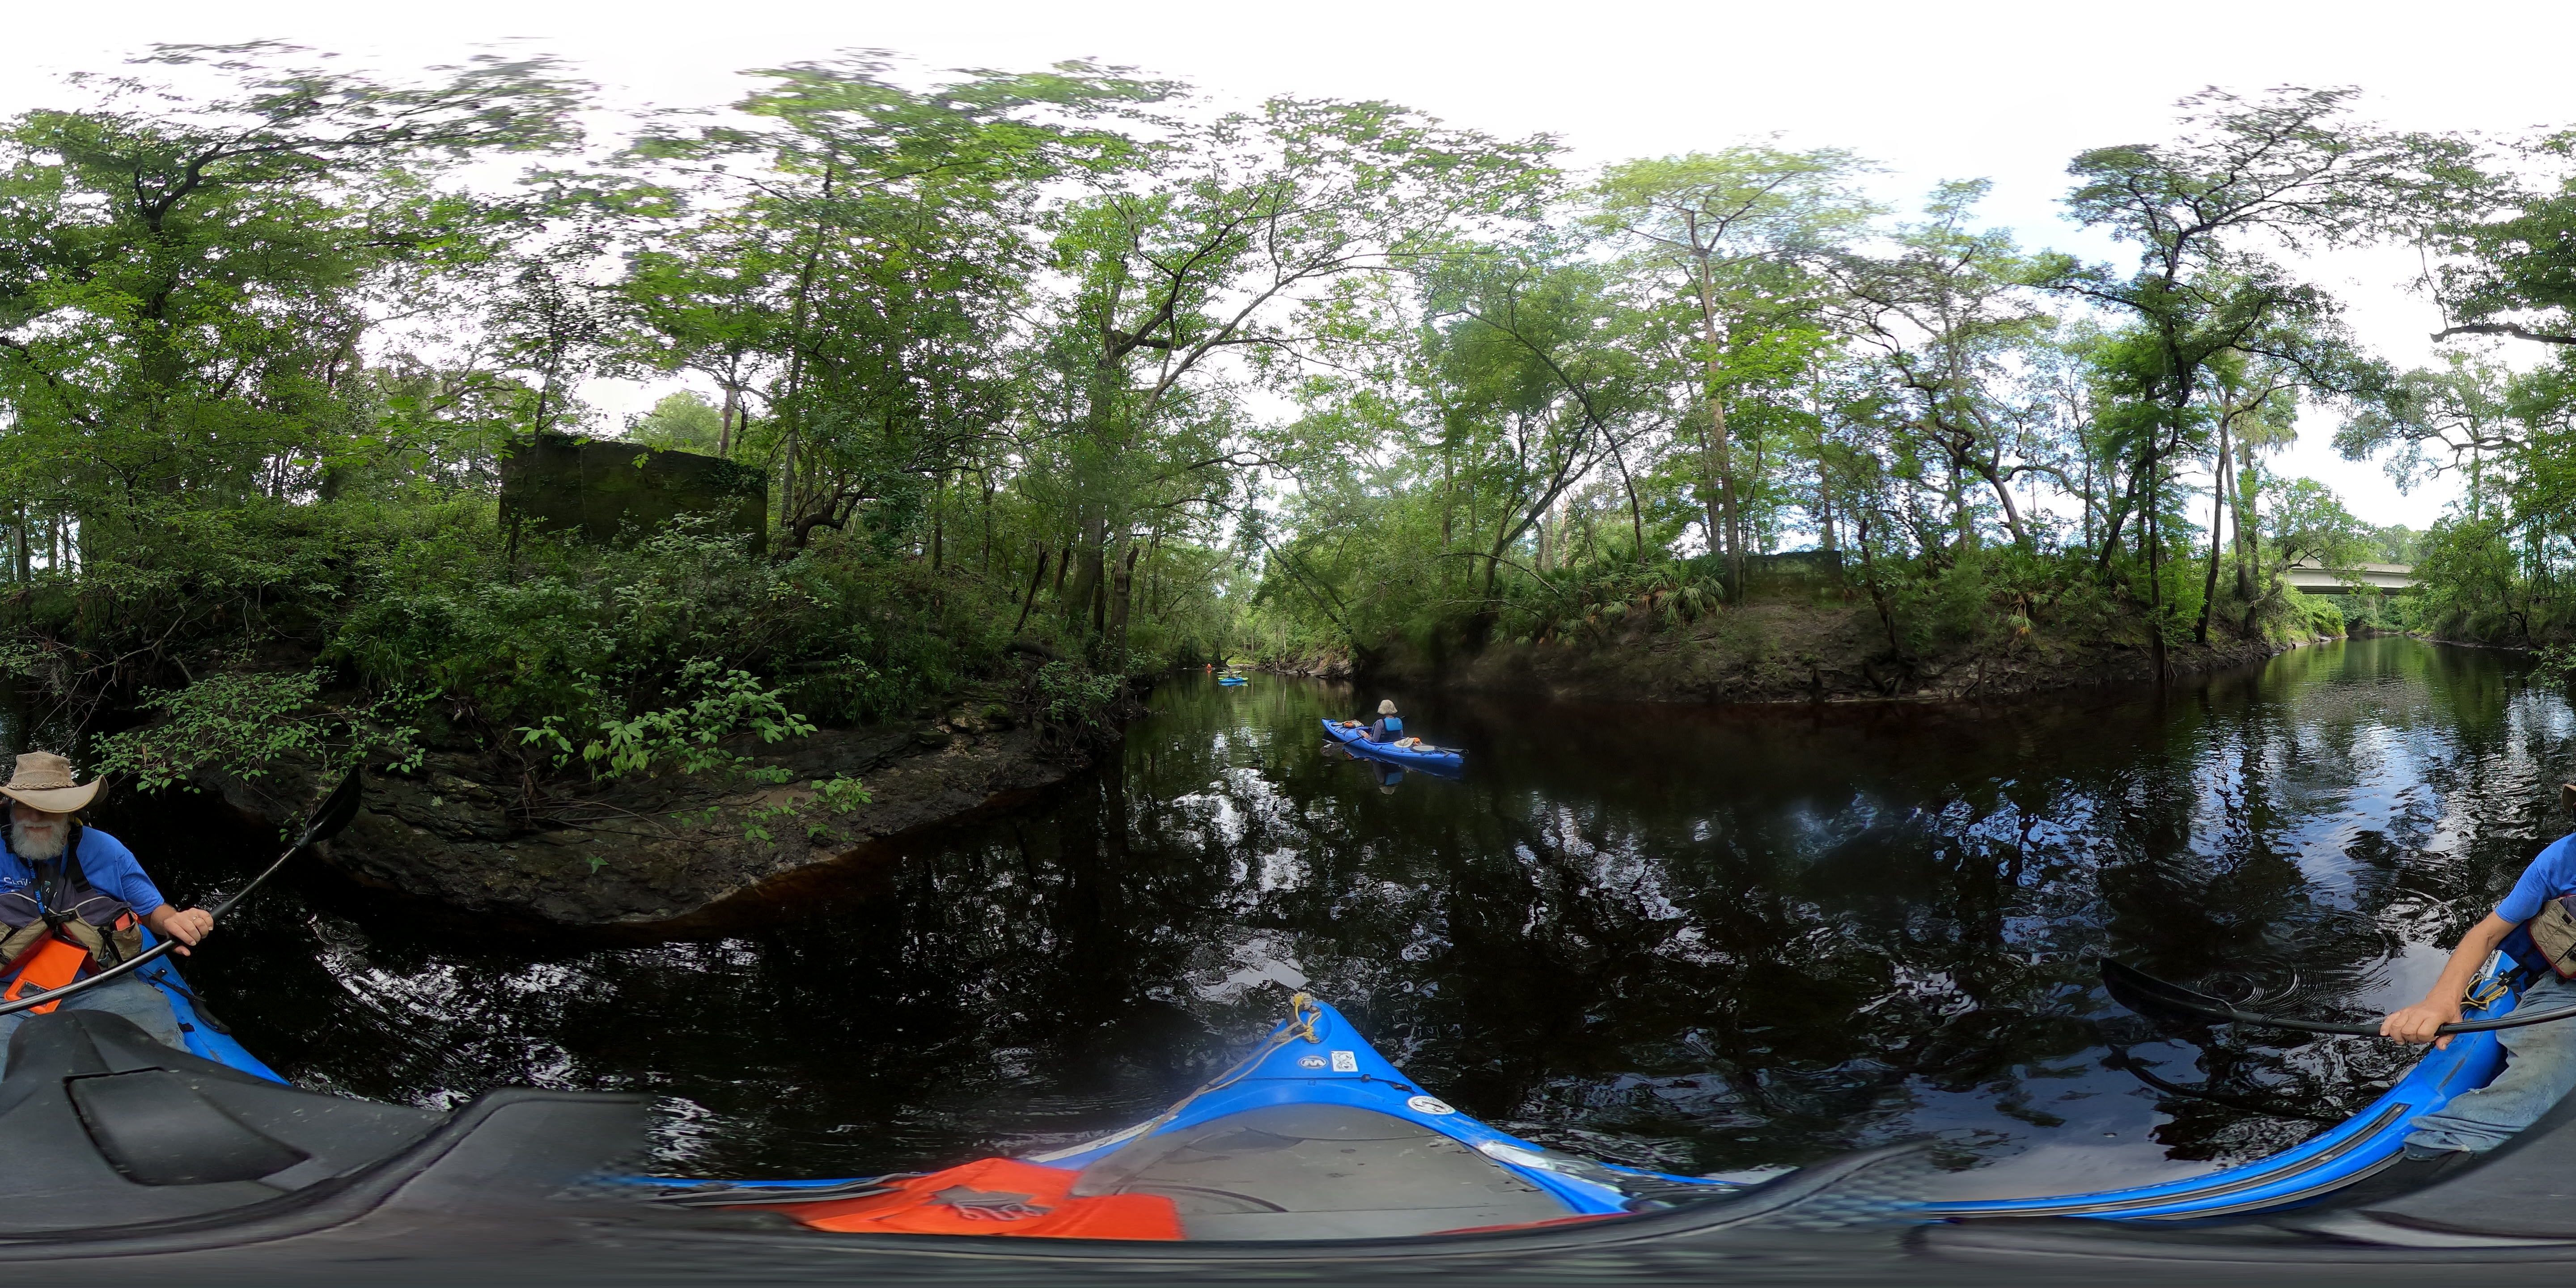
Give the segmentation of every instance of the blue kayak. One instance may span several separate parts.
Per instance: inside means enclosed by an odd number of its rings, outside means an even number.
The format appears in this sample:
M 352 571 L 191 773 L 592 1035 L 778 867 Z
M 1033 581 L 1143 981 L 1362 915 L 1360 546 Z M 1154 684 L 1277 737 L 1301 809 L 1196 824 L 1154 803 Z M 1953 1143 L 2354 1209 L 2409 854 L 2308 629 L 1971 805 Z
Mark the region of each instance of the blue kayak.
M 190 1053 L 265 1080 L 282 1084 L 287 1081 L 254 1055 L 228 1031 L 211 1024 L 195 1005 L 195 995 L 167 956 L 137 972 L 163 994 L 177 1020 L 186 1048 Z M 153 942 L 150 932 L 145 930 L 145 947 Z
M 690 1206 L 762 1207 L 835 1231 L 1254 1241 L 1390 1237 L 1529 1226 L 1650 1211 L 1739 1192 L 1748 1182 L 1670 1175 L 1601 1163 L 1517 1138 L 1471 1118 L 1409 1080 L 1328 1004 L 1298 993 L 1289 1018 L 1236 1064 L 1154 1118 L 1088 1142 L 1013 1159 L 987 1159 L 934 1173 L 849 1180 L 704 1182 L 635 1178 Z
M 196 1005 L 196 998 L 170 957 L 164 957 L 135 972 L 158 992 L 170 1007 L 188 1053 L 271 1082 L 285 1084 L 285 1079 L 262 1062 L 227 1031 L 201 1013 Z M 148 928 L 141 933 L 146 950 L 159 942 Z
M 1454 778 L 1463 771 L 1463 752 L 1453 749 L 1442 749 L 1421 745 L 1409 747 L 1371 741 L 1365 725 L 1347 724 L 1326 719 L 1321 721 L 1326 735 L 1354 754 L 1378 761 Z
M 2504 1065 L 2504 1053 L 2494 1030 L 2455 1036 L 2447 1049 L 2429 1051 L 2383 1095 L 2352 1118 L 2288 1150 L 2248 1164 L 2163 1184 L 2085 1193 L 2010 1199 L 1949 1201 L 1921 1205 L 1920 1215 L 1943 1220 L 1988 1217 L 2078 1217 L 2105 1220 L 2166 1222 L 2195 1220 L 2301 1206 L 2371 1175 L 2398 1160 L 2412 1118 L 2439 1110 L 2458 1094 L 2486 1085 Z M 2512 964 L 2498 957 L 2469 991 L 2475 1003 L 2464 1008 L 2464 1019 L 2494 1018 L 2512 1011 L 2517 994 L 2502 972 Z
M 1247 678 L 1239 676 L 1221 676 L 1217 682 L 1222 686 L 1241 686 L 1247 684 Z

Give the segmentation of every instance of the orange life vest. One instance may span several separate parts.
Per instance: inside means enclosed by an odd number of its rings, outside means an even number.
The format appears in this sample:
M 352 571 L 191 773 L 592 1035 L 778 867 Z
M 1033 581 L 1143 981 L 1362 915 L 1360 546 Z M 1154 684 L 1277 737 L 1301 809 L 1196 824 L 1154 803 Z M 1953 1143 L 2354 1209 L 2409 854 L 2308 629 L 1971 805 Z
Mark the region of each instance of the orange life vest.
M 20 958 L 14 978 L 0 994 L 0 1001 L 16 1001 L 28 992 L 48 991 L 71 983 L 91 960 L 90 949 L 57 936 L 47 936 Z M 58 999 L 33 1008 L 31 1013 L 42 1014 L 55 1010 L 61 1003 Z
M 1079 1173 L 1005 1158 L 988 1158 L 930 1174 L 893 1181 L 889 1192 L 816 1202 L 748 1205 L 783 1212 L 816 1229 L 846 1232 L 950 1234 L 1178 1241 L 1183 1236 L 1177 1211 L 1168 1197 L 1138 1194 L 1074 1197 L 1069 1193 Z

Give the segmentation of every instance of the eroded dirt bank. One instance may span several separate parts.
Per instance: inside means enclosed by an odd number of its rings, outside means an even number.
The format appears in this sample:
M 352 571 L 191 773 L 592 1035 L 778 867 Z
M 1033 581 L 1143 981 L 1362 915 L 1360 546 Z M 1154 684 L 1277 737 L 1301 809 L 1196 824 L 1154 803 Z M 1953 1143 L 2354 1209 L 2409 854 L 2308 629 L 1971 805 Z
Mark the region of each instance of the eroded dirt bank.
M 364 809 L 322 857 L 356 880 L 504 922 L 684 929 L 709 909 L 818 864 L 860 856 L 886 840 L 1019 800 L 1090 765 L 1094 754 L 1052 733 L 961 711 L 939 720 L 820 733 L 753 750 L 757 764 L 790 770 L 792 782 L 772 788 L 730 776 L 669 777 L 534 799 L 502 756 L 433 752 L 417 774 L 370 774 Z M 205 775 L 199 783 L 235 807 L 282 827 L 299 820 L 313 787 L 311 775 L 286 771 L 253 782 Z M 830 811 L 808 784 L 839 775 L 863 778 L 873 800 L 848 811 Z
M 1368 677 L 1395 684 L 1541 696 L 1561 700 L 1707 703 L 1973 699 L 2090 685 L 2155 680 L 2155 654 L 2144 643 L 2113 640 L 2070 641 L 2041 632 L 1910 655 L 1891 647 L 1884 625 L 1869 603 L 1843 605 L 1751 604 L 1676 630 L 1632 630 L 1604 641 L 1496 644 L 1468 658 L 1435 659 L 1401 648 L 1375 658 Z M 2163 662 L 2169 675 L 2193 674 L 2247 664 L 2311 641 L 2277 642 L 2214 637 L 2210 645 L 2169 645 Z

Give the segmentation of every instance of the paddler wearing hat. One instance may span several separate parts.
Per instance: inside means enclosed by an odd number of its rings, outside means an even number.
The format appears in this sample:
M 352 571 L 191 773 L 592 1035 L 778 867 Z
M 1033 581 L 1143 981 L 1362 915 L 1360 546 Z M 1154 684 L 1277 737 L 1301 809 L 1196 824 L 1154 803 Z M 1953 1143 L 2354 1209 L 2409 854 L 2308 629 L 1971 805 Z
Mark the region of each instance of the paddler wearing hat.
M 10 815 L 0 859 L 0 961 L 5 961 L 0 999 L 51 987 L 133 956 L 143 948 L 139 926 L 184 945 L 195 945 L 212 929 L 213 916 L 201 908 L 178 909 L 167 903 L 129 849 L 114 837 L 80 822 L 74 815 L 97 798 L 102 782 L 79 783 L 64 756 L 38 751 L 20 755 L 0 795 L 8 798 Z M 152 1037 L 171 1046 L 183 1045 L 176 1018 L 158 990 L 130 973 L 49 1006 L 109 1011 L 133 1021 Z M 5 1071 L 7 1041 L 31 1012 L 0 1016 L 0 1071 Z

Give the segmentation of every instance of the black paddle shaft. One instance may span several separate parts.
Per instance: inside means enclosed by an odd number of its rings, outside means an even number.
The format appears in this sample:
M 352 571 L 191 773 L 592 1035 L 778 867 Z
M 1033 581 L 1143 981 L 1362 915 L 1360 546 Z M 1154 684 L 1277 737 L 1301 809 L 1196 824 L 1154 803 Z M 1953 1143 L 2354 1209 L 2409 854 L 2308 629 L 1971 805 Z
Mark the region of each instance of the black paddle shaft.
M 361 770 L 352 768 L 313 814 L 303 834 L 272 863 L 240 889 L 208 910 L 211 917 L 220 919 L 284 866 L 289 859 L 309 846 L 337 834 L 351 821 L 359 806 L 361 794 Z M 133 972 L 165 956 L 179 946 L 175 939 L 164 938 L 160 943 L 126 961 L 60 987 L 0 1003 L 0 1017 L 18 1013 L 88 990 Z
M 2112 959 L 2102 958 L 2098 963 L 2102 981 L 2113 999 L 2134 1012 L 2156 1019 L 2182 1013 L 2304 1032 L 2373 1036 L 2380 1035 L 2379 1024 L 2315 1021 L 2266 1016 L 2238 1010 L 2222 1000 L 2155 977 Z M 2576 1005 L 2545 1011 L 2512 1014 L 2497 1018 L 2444 1024 L 2435 1031 L 2441 1035 L 2509 1029 L 2576 1017 Z

